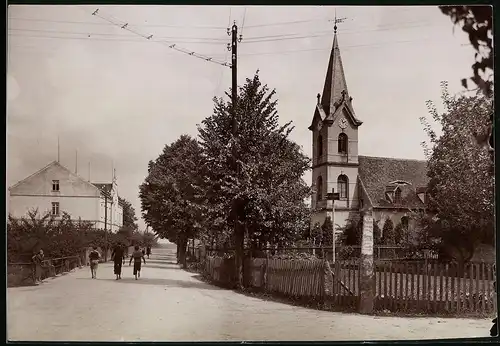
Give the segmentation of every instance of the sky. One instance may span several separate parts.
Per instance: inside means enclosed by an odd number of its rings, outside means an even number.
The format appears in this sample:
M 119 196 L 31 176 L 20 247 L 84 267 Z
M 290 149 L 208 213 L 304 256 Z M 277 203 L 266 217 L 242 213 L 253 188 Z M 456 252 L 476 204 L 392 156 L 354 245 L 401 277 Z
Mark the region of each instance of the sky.
M 377 7 L 191 6 L 34 6 L 8 6 L 7 147 L 7 185 L 11 186 L 57 158 L 59 139 L 60 163 L 93 182 L 110 182 L 115 167 L 120 195 L 131 202 L 140 218 L 139 186 L 147 174 L 147 161 L 156 159 L 165 145 L 174 142 L 182 133 L 197 137 L 197 125 L 213 113 L 213 96 L 224 96 L 231 83 L 231 68 L 171 49 L 169 45 L 220 61 L 229 61 L 227 26 L 236 21 L 243 41 L 238 45 L 238 84 L 242 84 L 258 70 L 262 82 L 277 90 L 279 119 L 283 124 L 291 120 L 295 127 L 291 135 L 309 157 L 312 153 L 311 132 L 307 129 L 311 122 L 316 102 L 316 94 L 322 92 L 333 36 L 333 18 L 346 18 L 338 27 L 338 39 L 348 86 L 356 115 L 364 123 L 359 129 L 359 151 L 361 155 L 417 159 L 424 159 L 421 142 L 427 139 L 418 118 L 428 115 L 426 100 L 432 100 L 440 104 L 440 81 L 448 81 L 451 94 L 462 92 L 460 79 L 471 75 L 474 51 L 466 35 L 435 7 Z M 310 184 L 310 170 L 303 178 Z M 139 226 L 143 230 L 146 224 L 140 219 Z M 97 17 L 91 14 L 98 8 Z

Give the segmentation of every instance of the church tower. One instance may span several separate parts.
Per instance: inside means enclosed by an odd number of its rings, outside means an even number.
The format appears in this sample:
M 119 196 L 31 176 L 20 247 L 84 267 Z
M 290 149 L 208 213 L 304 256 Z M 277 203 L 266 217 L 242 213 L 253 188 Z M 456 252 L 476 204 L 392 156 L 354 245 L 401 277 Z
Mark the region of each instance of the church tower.
M 331 216 L 335 226 L 343 227 L 348 219 L 359 212 L 358 193 L 358 128 L 362 123 L 356 116 L 352 104 L 352 99 L 349 95 L 337 37 L 337 27 L 335 23 L 333 45 L 330 55 L 326 76 L 322 94 L 317 94 L 317 101 L 311 126 L 308 128 L 312 133 L 313 148 L 312 177 L 313 194 L 311 207 L 313 211 L 311 222 L 312 226 L 318 222 L 322 224 L 327 216 Z M 334 209 L 331 201 L 327 201 L 326 194 L 332 192 L 339 193 L 340 199 L 334 202 Z

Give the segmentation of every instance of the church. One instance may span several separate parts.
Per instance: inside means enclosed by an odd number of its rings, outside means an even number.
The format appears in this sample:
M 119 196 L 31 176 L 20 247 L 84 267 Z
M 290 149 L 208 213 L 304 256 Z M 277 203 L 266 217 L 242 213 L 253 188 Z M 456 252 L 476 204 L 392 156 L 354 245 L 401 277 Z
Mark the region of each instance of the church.
M 359 219 L 361 210 L 371 209 L 380 229 L 389 217 L 395 225 L 401 223 L 403 227 L 408 227 L 409 215 L 412 211 L 422 210 L 425 204 L 426 188 L 428 182 L 426 161 L 380 157 L 361 156 L 358 152 L 359 137 L 358 130 L 363 123 L 356 114 L 352 104 L 352 98 L 349 94 L 341 57 L 335 24 L 333 43 L 322 94 L 318 94 L 312 122 L 309 129 L 312 133 L 313 148 L 312 169 L 312 180 L 313 194 L 311 204 L 312 210 L 311 225 L 318 223 L 322 224 L 328 215 L 332 218 L 336 232 L 340 232 L 349 220 Z M 333 191 L 338 194 L 335 201 L 327 199 L 327 194 Z

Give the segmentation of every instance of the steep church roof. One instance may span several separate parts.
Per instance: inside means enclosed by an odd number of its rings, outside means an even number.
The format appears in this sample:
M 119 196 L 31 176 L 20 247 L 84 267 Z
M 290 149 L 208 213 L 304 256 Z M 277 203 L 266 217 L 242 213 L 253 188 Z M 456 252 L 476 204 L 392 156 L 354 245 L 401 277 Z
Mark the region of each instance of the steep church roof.
M 347 98 L 349 97 L 346 80 L 341 57 L 340 50 L 338 44 L 337 34 L 335 32 L 327 70 L 323 91 L 321 98 L 321 104 L 328 116 L 335 112 L 335 102 L 341 100 L 343 96 L 342 93 L 344 90 Z
M 428 184 L 427 169 L 427 161 L 404 159 L 399 159 L 380 157 L 358 156 L 359 166 L 358 174 L 364 188 L 371 201 L 373 207 L 386 208 L 422 208 L 424 205 L 417 195 L 417 190 L 419 191 Z M 387 186 L 393 186 L 395 182 L 400 182 L 402 181 L 410 184 L 407 188 L 408 193 L 403 196 L 401 203 L 397 204 L 386 199 Z
M 356 118 L 349 94 L 348 90 L 338 42 L 336 30 L 335 30 L 332 49 L 331 51 L 322 95 L 318 94 L 318 98 L 321 97 L 316 106 L 315 113 L 315 117 L 318 116 L 322 122 L 327 118 L 330 120 L 334 121 L 337 116 L 343 112 L 344 106 L 348 111 L 348 116 L 355 126 L 359 126 L 363 123 Z M 309 129 L 313 129 L 315 119 L 313 117 L 313 122 L 309 128 Z

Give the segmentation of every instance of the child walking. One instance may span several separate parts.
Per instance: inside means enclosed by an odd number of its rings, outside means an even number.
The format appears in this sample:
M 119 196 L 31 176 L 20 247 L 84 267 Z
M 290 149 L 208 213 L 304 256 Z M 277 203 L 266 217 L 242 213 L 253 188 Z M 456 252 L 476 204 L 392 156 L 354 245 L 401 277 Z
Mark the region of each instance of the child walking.
M 100 257 L 100 255 L 98 251 L 96 246 L 94 246 L 92 251 L 90 252 L 89 256 L 92 279 L 96 279 L 96 275 L 99 261 Z
M 129 267 L 131 264 L 133 259 L 134 263 L 133 273 L 136 279 L 137 281 L 139 276 L 140 278 L 141 264 L 141 258 L 143 261 L 145 265 L 146 263 L 143 251 L 142 252 L 137 244 L 134 248 L 134 252 L 133 252 L 129 262 Z

